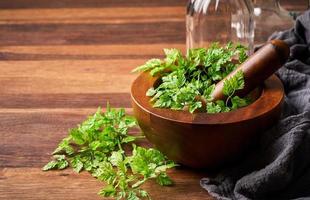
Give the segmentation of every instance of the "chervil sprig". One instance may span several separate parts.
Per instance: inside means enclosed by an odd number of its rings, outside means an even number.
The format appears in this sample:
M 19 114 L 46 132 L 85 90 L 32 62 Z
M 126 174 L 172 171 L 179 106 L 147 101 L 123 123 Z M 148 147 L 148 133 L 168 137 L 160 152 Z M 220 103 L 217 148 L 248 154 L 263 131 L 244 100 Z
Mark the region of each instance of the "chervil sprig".
M 104 181 L 106 185 L 103 189 L 99 191 L 99 194 L 106 197 L 113 197 L 117 199 L 137 200 L 142 199 L 150 199 L 148 192 L 140 188 L 143 183 L 150 179 L 154 179 L 161 185 L 172 185 L 172 180 L 166 175 L 166 170 L 177 166 L 173 162 L 168 160 L 162 153 L 155 149 L 137 146 L 133 143 L 144 136 L 129 135 L 129 130 L 133 128 L 138 128 L 135 118 L 126 115 L 124 109 L 113 109 L 108 105 L 105 113 L 99 106 L 96 113 L 74 128 L 69 130 L 69 135 L 61 141 L 53 153 L 53 160 L 46 164 L 42 169 L 43 171 L 54 169 L 64 169 L 70 166 L 74 171 L 78 172 L 86 170 L 99 180 Z M 133 146 L 129 152 L 124 151 L 124 145 Z

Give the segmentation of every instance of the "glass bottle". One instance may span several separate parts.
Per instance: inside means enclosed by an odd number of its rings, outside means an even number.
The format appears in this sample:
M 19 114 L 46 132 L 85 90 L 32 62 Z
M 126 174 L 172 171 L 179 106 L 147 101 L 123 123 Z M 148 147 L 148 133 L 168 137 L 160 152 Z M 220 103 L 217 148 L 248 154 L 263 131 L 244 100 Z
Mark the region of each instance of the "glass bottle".
M 260 44 L 266 42 L 271 34 L 275 32 L 280 31 L 286 30 L 292 28 L 294 25 L 294 21 L 293 17 L 289 14 L 289 12 L 282 7 L 281 8 L 280 1 L 278 0 L 253 0 L 254 11 L 255 31 L 255 36 L 254 43 L 256 44 Z
M 212 42 L 218 42 L 223 45 L 231 41 L 235 43 L 239 43 L 247 46 L 249 50 L 250 55 L 253 51 L 254 28 L 253 13 L 253 8 L 251 0 L 189 0 L 187 8 L 186 24 L 187 36 L 186 38 L 187 48 L 198 48 L 203 47 L 207 48 Z

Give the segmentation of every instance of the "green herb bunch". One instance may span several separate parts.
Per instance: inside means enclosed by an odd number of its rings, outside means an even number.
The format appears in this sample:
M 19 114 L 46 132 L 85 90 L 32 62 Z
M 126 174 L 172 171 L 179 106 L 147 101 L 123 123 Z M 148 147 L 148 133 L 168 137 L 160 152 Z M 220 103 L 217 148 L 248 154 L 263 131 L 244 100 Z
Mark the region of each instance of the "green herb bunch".
M 105 112 L 99 107 L 96 113 L 75 128 L 71 129 L 68 136 L 62 140 L 56 149 L 53 153 L 53 160 L 43 167 L 43 171 L 54 169 L 64 169 L 70 166 L 77 172 L 84 170 L 88 171 L 93 176 L 100 180 L 105 182 L 106 186 L 98 193 L 105 197 L 114 197 L 118 199 L 136 200 L 150 198 L 147 192 L 139 187 L 149 179 L 155 179 L 157 183 L 163 186 L 172 185 L 172 180 L 166 175 L 166 170 L 177 165 L 173 162 L 168 160 L 162 153 L 155 149 L 151 148 L 146 149 L 133 143 L 138 139 L 143 138 L 143 136 L 128 135 L 129 129 L 137 129 L 137 124 L 135 118 L 125 115 L 124 109 L 114 110 L 108 106 Z M 130 153 L 125 153 L 124 146 L 132 147 Z
M 198 109 L 203 112 L 212 113 L 227 112 L 247 105 L 250 103 L 248 99 L 239 97 L 234 95 L 235 91 L 244 88 L 244 80 L 243 73 L 240 71 L 233 77 L 224 82 L 223 94 L 228 97 L 226 102 L 222 101 L 212 102 L 211 94 L 215 88 L 215 84 L 220 81 L 247 59 L 246 48 L 240 44 L 236 45 L 230 42 L 225 47 L 221 47 L 218 43 L 214 43 L 207 49 L 203 48 L 191 49 L 187 52 L 187 56 L 185 58 L 178 49 L 164 49 L 166 59 L 152 59 L 148 61 L 143 65 L 136 68 L 132 72 L 143 72 L 148 71 L 153 76 L 157 76 L 161 77 L 161 82 L 156 88 L 152 87 L 147 91 L 146 95 L 150 97 L 154 107 L 163 108 L 169 108 L 175 110 L 188 110 L 192 113 Z

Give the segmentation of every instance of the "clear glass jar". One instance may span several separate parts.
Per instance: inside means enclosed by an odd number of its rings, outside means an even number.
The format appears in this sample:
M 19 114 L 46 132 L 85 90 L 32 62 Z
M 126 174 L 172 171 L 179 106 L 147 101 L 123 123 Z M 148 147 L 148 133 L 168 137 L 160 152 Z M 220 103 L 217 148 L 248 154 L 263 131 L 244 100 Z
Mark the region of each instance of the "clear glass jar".
M 251 0 L 189 0 L 187 9 L 186 24 L 187 36 L 186 38 L 187 48 L 193 48 L 208 47 L 213 42 L 219 42 L 221 45 L 231 41 L 245 45 L 249 50 L 250 55 L 253 51 L 254 28 L 253 13 L 253 8 Z
M 254 11 L 255 31 L 255 38 L 254 40 L 255 44 L 260 44 L 266 42 L 271 34 L 275 32 L 280 31 L 286 30 L 292 28 L 294 25 L 294 21 L 293 17 L 289 14 L 289 12 L 280 6 L 280 1 L 278 0 L 253 0 Z

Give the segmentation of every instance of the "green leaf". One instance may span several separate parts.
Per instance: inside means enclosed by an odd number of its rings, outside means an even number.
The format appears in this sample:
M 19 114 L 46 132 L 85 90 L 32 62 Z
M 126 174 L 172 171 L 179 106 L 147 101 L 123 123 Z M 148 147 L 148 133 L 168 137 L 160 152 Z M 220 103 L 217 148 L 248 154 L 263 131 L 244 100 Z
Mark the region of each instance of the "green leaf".
M 65 159 L 65 155 L 54 155 L 53 157 L 55 158 L 58 163 L 57 165 L 58 169 L 62 169 L 66 168 L 69 164 L 67 160 Z
M 140 196 L 146 198 L 150 199 L 149 196 L 148 192 L 144 190 L 140 189 L 141 190 L 138 190 Z
M 112 153 L 109 159 L 109 160 L 113 166 L 118 166 L 122 163 L 120 162 L 123 162 L 123 151 L 116 151 L 112 152 Z
M 162 186 L 166 186 L 171 185 L 173 184 L 172 180 L 168 177 L 166 173 L 160 173 L 160 174 L 157 178 L 156 180 L 158 184 L 160 184 Z
M 135 118 L 132 116 L 124 116 L 122 119 L 127 127 L 130 128 L 137 126 L 137 122 Z
M 121 143 L 129 143 L 134 141 L 138 138 L 134 136 L 126 136 L 126 137 L 122 139 Z
M 179 63 L 175 63 L 178 61 L 182 59 L 183 59 L 182 56 L 181 52 L 179 50 L 175 49 L 164 49 L 164 52 L 166 56 L 165 63 L 166 61 L 166 65 L 175 65 Z
M 102 143 L 101 142 L 96 140 L 97 141 L 92 141 L 89 145 L 90 149 L 94 151 L 98 149 L 100 146 L 101 148 Z
M 230 110 L 231 109 L 227 106 L 226 105 L 224 101 L 222 100 L 218 100 L 217 102 L 216 100 L 216 105 L 220 107 L 221 108 L 221 112 L 229 112 Z
M 54 151 L 53 154 L 65 153 L 69 155 L 72 155 L 74 152 L 74 150 L 69 143 L 69 142 L 71 139 L 70 135 L 69 137 L 63 139 L 58 146 Z
M 42 169 L 44 171 L 45 171 L 53 169 L 62 169 L 66 168 L 69 164 L 67 160 L 66 160 L 64 155 L 55 155 L 53 156 L 54 160 L 51 161 L 45 165 Z
M 237 72 L 236 72 L 234 76 L 230 77 L 230 78 L 225 80 L 223 86 L 223 94 L 226 96 L 232 96 L 236 90 L 239 90 L 244 88 L 244 76 L 242 71 L 240 70 Z
M 239 56 L 239 62 L 242 63 L 248 58 L 247 54 L 247 50 L 249 50 L 244 46 L 240 44 L 239 43 L 236 47 L 237 53 Z
M 129 191 L 128 196 L 126 199 L 129 200 L 140 200 L 140 199 L 134 191 Z
M 83 138 L 83 136 L 81 132 L 80 133 L 79 129 L 75 128 L 73 129 L 71 129 L 70 132 L 71 137 L 74 142 L 79 145 L 83 145 L 85 142 Z
M 248 105 L 249 103 L 247 99 L 241 98 L 237 96 L 235 96 L 231 99 L 232 105 L 232 109 L 235 109 L 243 107 Z
M 145 64 L 138 67 L 131 71 L 134 72 L 141 72 L 150 70 L 155 68 L 156 67 L 162 66 L 161 65 L 162 63 L 160 59 L 152 59 L 148 61 Z
M 79 155 L 76 156 L 72 158 L 74 159 L 71 160 L 71 164 L 73 168 L 74 171 L 78 173 L 83 169 L 83 163 Z
M 111 163 L 103 161 L 104 162 L 101 162 L 99 166 L 92 174 L 94 176 L 101 180 L 102 180 L 110 184 L 114 183 L 117 177 L 117 173 L 115 172 Z
M 165 65 L 161 65 L 161 66 L 154 68 L 151 70 L 150 71 L 150 75 L 153 76 L 154 76 L 166 70 L 167 68 L 167 66 Z
M 51 161 L 45 165 L 42 169 L 44 171 L 50 170 L 53 169 L 57 169 L 58 167 L 57 166 L 58 162 L 53 160 L 54 161 Z
M 202 106 L 202 102 L 198 101 L 200 102 L 194 102 L 190 104 L 189 108 L 189 112 L 192 113 L 199 108 L 203 107 Z
M 152 87 L 151 88 L 150 87 L 146 93 L 147 94 L 145 95 L 150 97 L 155 95 L 156 94 L 156 90 Z
M 115 196 L 117 191 L 116 190 L 113 185 L 107 185 L 107 186 L 101 189 L 98 194 L 104 197 L 113 197 Z
M 134 154 L 130 157 L 130 161 L 129 163 L 133 173 L 136 174 L 141 174 L 144 178 L 144 179 L 137 182 L 133 185 L 133 187 L 137 187 L 143 184 L 147 179 L 154 178 L 159 182 L 157 183 L 164 185 L 168 185 L 172 183 L 173 182 L 169 182 L 169 177 L 165 174 L 166 170 L 175 166 L 177 166 L 172 162 L 166 165 L 166 159 L 164 155 L 162 154 L 157 150 L 151 148 L 149 149 L 134 146 L 133 153 Z
M 211 114 L 213 113 L 217 113 L 221 112 L 221 107 L 218 105 L 212 102 L 208 102 L 210 103 L 207 103 L 207 112 Z
M 187 59 L 192 63 L 192 67 L 190 68 L 196 68 L 198 66 L 203 64 L 207 55 L 206 49 L 204 48 L 196 48 L 194 49 L 189 49 L 187 52 Z
M 206 88 L 203 94 L 203 96 L 206 100 L 207 101 L 212 101 L 212 96 L 211 95 L 215 88 L 215 84 L 212 84 L 212 85 Z

